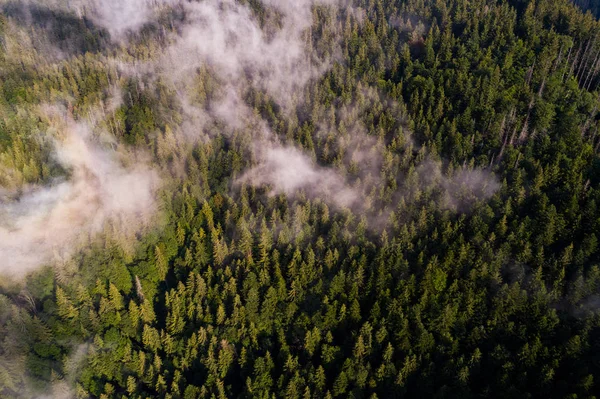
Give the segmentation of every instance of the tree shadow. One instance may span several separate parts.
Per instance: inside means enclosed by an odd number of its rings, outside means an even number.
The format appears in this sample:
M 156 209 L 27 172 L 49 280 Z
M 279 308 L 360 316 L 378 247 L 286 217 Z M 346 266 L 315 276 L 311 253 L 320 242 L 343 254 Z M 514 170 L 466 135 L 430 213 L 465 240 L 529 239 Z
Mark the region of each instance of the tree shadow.
M 0 7 L 0 11 L 7 17 L 12 19 L 20 25 L 30 26 L 39 31 L 50 43 L 69 56 L 75 56 L 90 52 L 102 52 L 110 46 L 110 34 L 103 28 L 98 26 L 85 16 L 80 17 L 72 13 L 61 10 L 52 9 L 36 4 L 23 4 L 16 2 L 10 2 Z

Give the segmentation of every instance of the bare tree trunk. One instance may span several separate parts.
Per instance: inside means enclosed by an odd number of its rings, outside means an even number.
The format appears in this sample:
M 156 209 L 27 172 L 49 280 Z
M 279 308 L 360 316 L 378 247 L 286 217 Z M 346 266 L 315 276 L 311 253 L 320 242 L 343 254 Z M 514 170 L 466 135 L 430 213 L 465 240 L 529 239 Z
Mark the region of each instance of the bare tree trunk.
M 535 67 L 535 60 L 533 64 L 531 67 L 530 67 L 527 73 L 526 81 L 526 85 L 529 86 L 531 83 L 532 78 Z
M 566 63 L 567 67 L 569 65 L 572 49 L 573 48 L 572 45 L 569 49 L 568 55 L 567 56 Z M 566 68 L 563 72 L 561 79 L 561 82 L 564 82 L 564 79 L 567 72 Z
M 575 69 L 575 65 L 579 62 L 579 58 L 581 50 L 581 43 L 578 48 L 578 50 L 572 62 L 571 67 L 569 71 L 568 77 L 572 75 L 573 75 Z
M 545 73 L 545 75 L 539 89 L 537 94 L 539 99 L 540 98 L 541 98 L 543 94 L 544 88 L 545 90 L 546 76 L 547 76 Z
M 600 59 L 600 50 L 599 50 L 594 61 L 589 69 L 588 73 L 582 87 L 585 88 L 588 82 L 588 81 L 592 75 L 597 69 L 598 62 Z
M 562 57 L 563 46 L 561 43 L 561 46 L 559 50 L 559 53 L 556 59 L 552 68 L 552 72 L 553 72 L 557 69 Z
M 589 57 L 589 53 L 590 45 L 594 45 L 592 44 L 595 43 L 595 38 L 594 40 L 588 39 L 588 42 L 585 49 L 580 63 L 577 69 L 577 72 L 576 77 L 578 81 L 580 80 L 580 76 L 583 71 L 585 68 L 587 61 Z

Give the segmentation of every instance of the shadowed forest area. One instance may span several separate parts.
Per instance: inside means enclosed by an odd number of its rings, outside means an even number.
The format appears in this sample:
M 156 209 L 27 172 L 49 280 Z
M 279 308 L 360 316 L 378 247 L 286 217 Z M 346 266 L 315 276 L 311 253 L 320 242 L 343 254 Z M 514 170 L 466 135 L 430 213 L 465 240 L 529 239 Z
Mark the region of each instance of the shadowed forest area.
M 300 0 L 140 0 L 0 1 L 0 398 L 483 398 L 595 398 L 600 389 L 600 25 L 593 0 Z
M 600 3 L 597 2 L 593 0 L 573 0 L 574 4 L 578 5 L 580 7 L 585 11 L 590 11 L 593 15 L 597 17 L 597 18 L 600 17 Z

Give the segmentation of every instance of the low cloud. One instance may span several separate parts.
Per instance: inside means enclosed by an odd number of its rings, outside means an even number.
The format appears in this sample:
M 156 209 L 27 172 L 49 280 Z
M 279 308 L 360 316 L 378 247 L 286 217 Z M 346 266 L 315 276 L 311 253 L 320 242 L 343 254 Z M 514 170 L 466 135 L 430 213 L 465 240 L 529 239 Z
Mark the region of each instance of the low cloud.
M 86 12 L 94 22 L 108 30 L 112 38 L 119 39 L 128 33 L 137 31 L 144 25 L 155 19 L 158 10 L 161 3 L 173 3 L 172 1 L 150 0 L 91 0 L 87 1 L 81 1 L 79 8 L 80 12 Z
M 53 382 L 48 392 L 36 397 L 36 399 L 71 399 L 77 396 L 74 388 L 75 382 L 83 367 L 90 351 L 93 351 L 91 344 L 80 344 L 73 348 L 71 354 L 63 360 L 63 366 L 64 374 L 63 378 Z
M 262 0 L 266 7 L 261 18 L 269 22 L 266 28 L 250 6 L 234 0 L 206 0 L 198 2 L 175 0 L 70 0 L 51 0 L 43 3 L 49 7 L 68 10 L 89 19 L 109 32 L 114 41 L 125 40 L 148 23 L 155 23 L 163 11 L 170 7 L 177 8 L 180 17 L 167 29 L 163 30 L 165 46 L 143 61 L 109 58 L 120 74 L 144 81 L 167 83 L 173 88 L 180 100 L 182 119 L 178 130 L 185 140 L 192 141 L 216 134 L 221 135 L 248 134 L 249 152 L 258 161 L 236 181 L 241 183 L 267 187 L 271 195 L 284 194 L 292 197 L 302 193 L 311 198 L 322 198 L 330 204 L 363 212 L 380 213 L 372 203 L 379 201 L 384 172 L 389 180 L 394 180 L 400 172 L 396 155 L 386 149 L 392 138 L 404 137 L 393 145 L 406 146 L 408 154 L 414 145 L 403 125 L 407 110 L 373 89 L 361 88 L 352 104 L 334 104 L 331 112 L 333 123 L 325 123 L 326 115 L 314 122 L 321 138 L 327 137 L 331 157 L 319 148 L 319 163 L 289 143 L 282 144 L 245 100 L 249 91 L 265 95 L 276 103 L 279 112 L 293 114 L 294 106 L 301 105 L 307 84 L 324 73 L 332 63 L 331 55 L 320 58 L 312 47 L 313 6 L 337 6 L 338 0 Z M 9 237 L 0 246 L 0 252 L 13 253 L 18 262 L 28 265 L 39 264 L 70 247 L 80 236 L 72 231 L 83 231 L 85 235 L 99 231 L 107 221 L 137 219 L 137 212 L 144 214 L 153 207 L 152 193 L 155 176 L 145 168 L 123 167 L 116 156 L 92 144 L 85 127 L 72 123 L 75 133 L 57 143 L 57 160 L 72 171 L 70 179 L 45 188 L 38 188 L 21 197 L 20 201 L 2 207 L 7 223 L 2 224 L 0 238 Z M 477 168 L 460 168 L 446 174 L 442 170 L 441 163 L 427 160 L 417 166 L 419 188 L 432 188 L 441 192 L 440 205 L 445 208 L 466 212 L 475 201 L 489 198 L 501 187 L 493 173 Z M 383 104 L 391 126 L 384 132 L 361 116 L 376 104 Z M 416 39 L 425 33 L 419 20 L 407 17 L 390 23 L 403 31 L 411 31 Z M 199 95 L 195 83 L 202 74 L 209 74 L 213 82 L 212 92 Z M 349 7 L 346 11 L 359 22 L 366 16 L 363 9 Z M 19 233 L 25 238 L 25 244 L 18 244 Z M 401 195 L 402 188 L 394 188 L 394 195 Z M 318 164 L 331 162 L 337 166 L 327 167 Z M 332 48 L 321 53 L 334 54 L 336 50 Z M 197 100 L 203 95 L 211 100 Z M 169 150 L 176 144 L 162 146 Z M 86 151 L 85 157 L 75 156 Z
M 433 188 L 441 191 L 441 197 L 440 206 L 443 208 L 464 212 L 470 209 L 475 202 L 482 200 L 486 200 L 490 198 L 499 190 L 501 186 L 497 178 L 492 172 L 485 169 L 478 168 L 460 167 L 449 173 L 442 172 L 442 162 L 427 159 L 417 167 L 417 172 L 424 188 Z
M 269 148 L 265 148 L 259 156 L 258 165 L 250 169 L 239 179 L 239 183 L 247 183 L 253 185 L 268 185 L 270 195 L 283 194 L 290 196 L 302 192 L 311 198 L 319 197 L 340 207 L 352 207 L 359 199 L 359 195 L 348 184 L 345 178 L 334 170 L 316 165 L 312 159 L 302 152 L 295 148 L 276 145 L 270 145 Z
M 155 207 L 154 192 L 158 185 L 158 177 L 154 172 L 141 164 L 125 167 L 121 163 L 116 152 L 101 148 L 92 142 L 90 126 L 69 120 L 62 128 L 55 142 L 55 159 L 70 173 L 66 179 L 46 186 L 32 187 L 17 200 L 0 202 L 0 273 L 19 276 L 43 264 L 65 257 L 94 234 L 102 231 L 108 222 L 123 235 L 130 236 L 148 221 Z
M 239 91 L 252 87 L 266 92 L 282 106 L 289 106 L 302 91 L 308 81 L 321 75 L 329 66 L 329 60 L 318 59 L 306 48 L 311 37 L 306 35 L 308 29 L 312 24 L 312 6 L 316 4 L 330 4 L 334 1 L 300 1 L 264 2 L 273 7 L 268 13 L 278 12 L 281 22 L 278 29 L 267 31 L 262 28 L 256 16 L 250 8 L 233 0 L 209 0 L 201 2 L 187 2 L 181 3 L 185 16 L 177 34 L 171 37 L 172 43 L 165 51 L 164 55 L 157 65 L 157 72 L 162 73 L 170 80 L 185 86 L 200 66 L 207 67 L 217 76 L 225 88 L 224 92 Z

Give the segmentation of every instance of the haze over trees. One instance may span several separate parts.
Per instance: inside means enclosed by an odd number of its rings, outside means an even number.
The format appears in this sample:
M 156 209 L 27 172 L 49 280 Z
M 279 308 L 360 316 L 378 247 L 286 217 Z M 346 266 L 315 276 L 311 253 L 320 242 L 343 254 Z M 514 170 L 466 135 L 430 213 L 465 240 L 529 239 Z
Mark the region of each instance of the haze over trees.
M 352 0 L 237 0 L 27 1 L 0 1 L 0 398 L 372 398 L 417 397 L 596 398 L 600 382 L 600 185 L 600 24 L 582 2 L 563 0 Z

